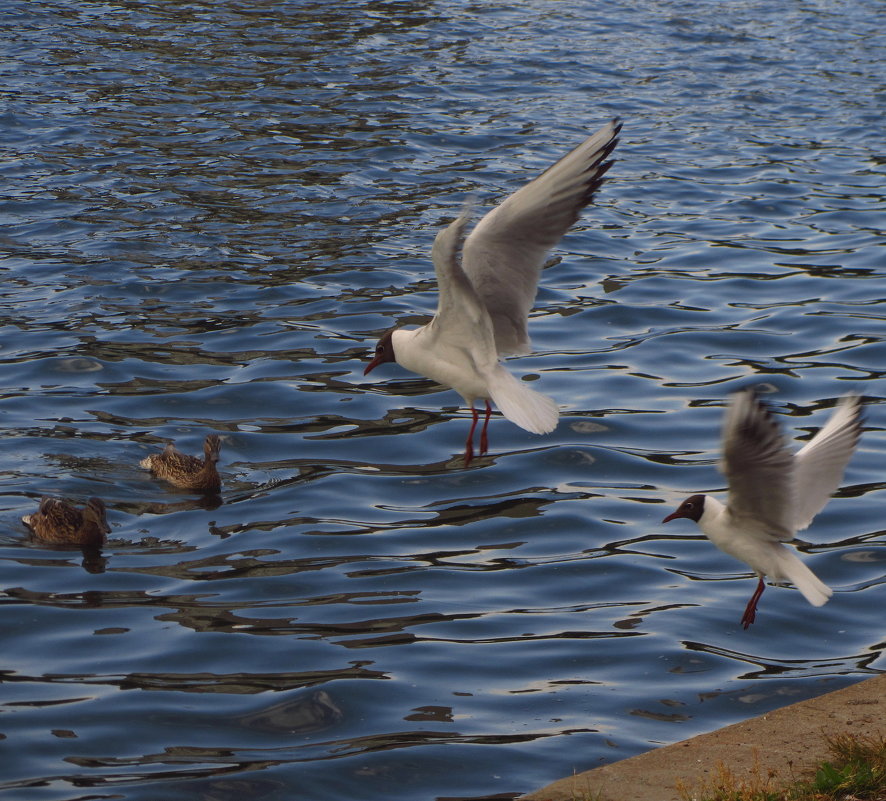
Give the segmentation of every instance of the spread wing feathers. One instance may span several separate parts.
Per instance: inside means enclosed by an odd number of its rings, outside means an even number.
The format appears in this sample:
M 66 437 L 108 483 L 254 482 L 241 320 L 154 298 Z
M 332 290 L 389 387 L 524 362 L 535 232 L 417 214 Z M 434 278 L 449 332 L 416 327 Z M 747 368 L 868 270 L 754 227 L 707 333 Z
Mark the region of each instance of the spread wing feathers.
M 858 395 L 846 395 L 840 401 L 826 424 L 794 457 L 795 499 L 795 517 L 794 524 L 797 530 L 805 529 L 824 506 L 840 484 L 846 467 L 859 440 L 862 425 L 861 400 Z
M 527 327 L 527 319 L 535 298 L 538 279 L 548 252 L 577 220 L 582 209 L 589 204 L 613 162 L 606 160 L 616 145 L 621 123 L 614 119 L 532 181 L 508 197 L 481 220 L 464 244 L 464 270 L 491 315 L 499 356 L 527 353 L 530 349 Z
M 722 457 L 720 468 L 729 481 L 728 513 L 739 527 L 764 539 L 772 537 L 789 542 L 794 536 L 794 505 L 793 456 L 775 420 L 751 389 L 734 393 L 724 419 L 722 434 Z
M 445 346 L 462 349 L 473 358 L 479 368 L 490 367 L 497 361 L 492 323 L 487 310 L 461 266 L 460 258 L 465 236 L 465 229 L 470 216 L 470 208 L 466 207 L 459 217 L 436 235 L 432 251 L 432 256 L 438 287 L 438 306 L 434 319 L 425 329 L 433 342 Z

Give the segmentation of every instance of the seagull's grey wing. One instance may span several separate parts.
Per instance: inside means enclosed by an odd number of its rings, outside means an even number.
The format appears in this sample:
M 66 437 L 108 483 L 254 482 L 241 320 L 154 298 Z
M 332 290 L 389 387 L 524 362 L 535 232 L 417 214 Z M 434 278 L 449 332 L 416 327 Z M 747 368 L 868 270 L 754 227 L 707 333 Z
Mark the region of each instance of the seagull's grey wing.
M 446 348 L 460 349 L 470 356 L 477 367 L 486 368 L 497 362 L 492 322 L 486 308 L 460 264 L 460 258 L 465 236 L 465 229 L 470 216 L 470 209 L 466 208 L 458 218 L 437 234 L 432 250 L 432 256 L 438 287 L 438 307 L 434 318 L 425 328 L 424 336 L 428 337 L 429 346 L 440 349 L 444 352 Z
M 861 433 L 861 401 L 857 395 L 846 395 L 840 401 L 826 424 L 794 457 L 795 497 L 796 501 L 794 525 L 799 530 L 805 529 L 826 504 L 841 482 L 846 466 L 854 451 Z
M 724 419 L 722 435 L 723 451 L 720 469 L 728 479 L 729 493 L 727 507 L 729 515 L 742 530 L 765 538 L 771 536 L 786 542 L 794 538 L 793 456 L 775 420 L 751 389 L 734 393 Z
M 493 322 L 497 349 L 500 355 L 527 353 L 530 349 L 527 327 L 527 319 L 535 298 L 538 280 L 548 252 L 577 220 L 582 209 L 591 202 L 612 162 L 606 160 L 616 145 L 621 123 L 614 119 L 532 181 L 507 198 L 481 220 L 464 243 L 464 270 L 488 310 Z

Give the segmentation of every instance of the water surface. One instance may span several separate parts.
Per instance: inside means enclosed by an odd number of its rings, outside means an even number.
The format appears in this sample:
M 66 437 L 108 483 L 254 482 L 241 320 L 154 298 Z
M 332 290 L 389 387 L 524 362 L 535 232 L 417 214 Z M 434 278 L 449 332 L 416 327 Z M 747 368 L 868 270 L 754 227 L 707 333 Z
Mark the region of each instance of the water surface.
M 599 4 L 546 0 L 506 4 L 355 2 L 311 3 L 8 3 L 2 34 L 2 345 L 0 577 L 4 650 L 0 795 L 10 799 L 439 799 L 511 794 L 854 682 L 882 669 L 884 401 L 884 10 L 875 2 L 713 5 L 694 2 Z M 558 430 L 538 438 L 496 416 L 489 455 L 463 469 L 460 454 L 470 417 L 455 394 L 391 365 L 362 377 L 368 351 L 391 322 L 423 322 L 436 306 L 429 244 L 469 196 L 488 208 L 615 115 L 625 124 L 611 177 L 546 269 L 531 327 L 536 352 L 509 365 L 562 404 Z M 822 424 L 837 396 L 851 389 L 867 397 L 867 429 L 837 497 L 804 535 L 803 558 L 836 592 L 828 606 L 813 610 L 794 589 L 767 588 L 755 626 L 743 632 L 738 622 L 755 580 L 686 524 L 659 521 L 688 492 L 723 489 L 716 467 L 721 409 L 730 390 L 758 383 L 798 445 Z M 33 544 L 19 521 L 44 495 L 106 499 L 113 532 L 99 559 Z M 209 431 L 222 436 L 223 497 L 204 500 L 153 481 L 137 463 L 170 439 L 195 454 Z

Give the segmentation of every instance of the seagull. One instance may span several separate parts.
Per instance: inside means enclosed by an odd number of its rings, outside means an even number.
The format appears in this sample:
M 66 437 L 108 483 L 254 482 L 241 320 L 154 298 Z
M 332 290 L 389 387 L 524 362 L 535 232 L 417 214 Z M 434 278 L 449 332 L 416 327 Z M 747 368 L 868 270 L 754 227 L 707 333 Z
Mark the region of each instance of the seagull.
M 472 422 L 466 442 L 464 461 L 466 467 L 473 457 L 473 437 L 479 418 L 473 402 L 485 400 L 485 418 L 480 437 L 481 456 L 488 450 L 487 430 L 493 401 L 505 417 L 526 430 L 542 435 L 555 429 L 560 412 L 554 400 L 514 377 L 498 359 L 532 352 L 527 330 L 528 316 L 534 302 L 539 277 L 548 254 L 593 199 L 613 161 L 607 159 L 617 144 L 621 123 L 615 118 L 483 217 L 468 236 L 466 230 L 471 210 L 467 209 L 435 238 L 432 256 L 439 292 L 437 312 L 428 324 L 415 329 L 393 328 L 380 337 L 373 357 L 364 370 L 364 376 L 383 363 L 392 362 L 456 390 L 471 410 Z
M 746 630 L 755 619 L 757 604 L 764 590 L 764 576 L 768 576 L 776 583 L 789 580 L 799 589 L 809 603 L 817 607 L 826 603 L 833 592 L 783 543 L 792 541 L 796 532 L 807 528 L 838 487 L 861 433 L 861 399 L 855 394 L 846 395 L 839 402 L 825 426 L 794 455 L 774 419 L 752 389 L 735 392 L 724 418 L 720 469 L 729 481 L 729 493 L 726 506 L 710 495 L 696 494 L 686 499 L 663 523 L 679 518 L 687 518 L 696 522 L 704 534 L 721 550 L 748 564 L 758 576 L 758 585 L 747 605 L 741 623 Z

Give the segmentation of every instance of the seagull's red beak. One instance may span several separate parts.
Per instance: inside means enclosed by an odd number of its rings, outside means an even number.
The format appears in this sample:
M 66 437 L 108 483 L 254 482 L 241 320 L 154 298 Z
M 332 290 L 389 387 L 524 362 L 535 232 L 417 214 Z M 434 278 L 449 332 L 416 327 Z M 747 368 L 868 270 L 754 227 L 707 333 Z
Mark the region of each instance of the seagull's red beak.
M 364 376 L 371 372 L 374 368 L 383 363 L 396 361 L 392 341 L 394 329 L 390 329 L 380 338 L 375 348 L 374 355 L 364 370 Z
M 369 362 L 364 370 L 364 376 L 369 374 L 373 369 L 383 362 L 383 355 L 377 355 Z
M 678 509 L 665 517 L 662 521 L 663 524 L 683 516 Z

